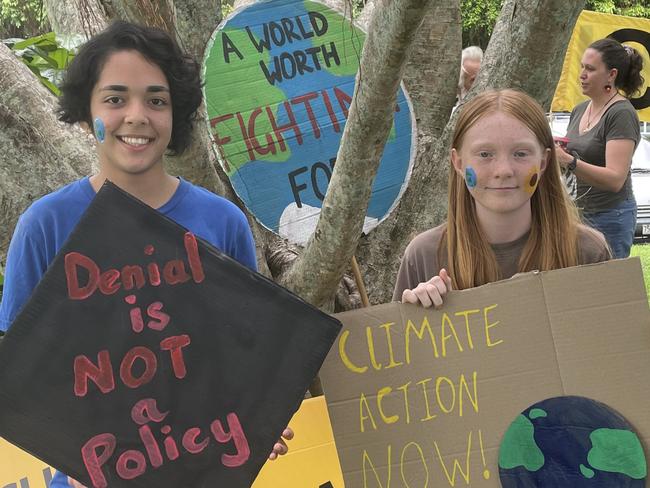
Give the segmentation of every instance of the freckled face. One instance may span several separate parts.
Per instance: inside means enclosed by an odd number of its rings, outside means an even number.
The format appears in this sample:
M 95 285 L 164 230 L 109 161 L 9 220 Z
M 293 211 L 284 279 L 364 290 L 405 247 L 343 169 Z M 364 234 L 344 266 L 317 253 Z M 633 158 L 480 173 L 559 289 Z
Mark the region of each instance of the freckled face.
M 465 181 L 479 211 L 483 213 L 498 214 L 514 213 L 530 207 L 530 199 L 538 185 L 550 155 L 550 149 L 542 147 L 535 135 L 528 127 L 514 117 L 501 112 L 497 112 L 486 116 L 477 121 L 466 133 L 461 147 L 452 149 L 452 161 L 457 172 Z

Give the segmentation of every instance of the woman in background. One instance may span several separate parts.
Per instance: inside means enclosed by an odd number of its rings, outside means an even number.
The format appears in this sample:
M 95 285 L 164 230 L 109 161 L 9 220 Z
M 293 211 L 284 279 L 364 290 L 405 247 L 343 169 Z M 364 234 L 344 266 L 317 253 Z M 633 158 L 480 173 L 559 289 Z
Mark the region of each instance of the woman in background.
M 644 84 L 641 75 L 643 64 L 641 56 L 634 48 L 623 45 L 612 39 L 601 39 L 591 44 L 582 55 L 580 80 L 582 92 L 590 99 L 575 107 L 572 113 L 567 133 L 568 142 L 567 151 L 557 148 L 558 160 L 563 168 L 574 173 L 577 179 L 577 192 L 576 203 L 582 210 L 584 220 L 604 234 L 616 258 L 628 258 L 634 235 L 637 208 L 632 189 L 630 170 L 633 154 L 640 140 L 639 120 L 635 109 L 628 98 Z

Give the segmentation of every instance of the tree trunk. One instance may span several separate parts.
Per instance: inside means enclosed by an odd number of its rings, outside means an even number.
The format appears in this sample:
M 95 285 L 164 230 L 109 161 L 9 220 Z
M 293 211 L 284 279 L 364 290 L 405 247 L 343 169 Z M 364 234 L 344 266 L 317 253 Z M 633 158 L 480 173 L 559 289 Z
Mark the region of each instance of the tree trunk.
M 320 306 L 328 301 L 348 266 L 357 246 L 368 204 L 371 187 L 393 119 L 396 97 L 410 46 L 429 4 L 429 0 L 412 0 L 399 2 L 382 0 L 377 6 L 369 27 L 361 58 L 348 119 L 344 130 L 327 194 L 323 202 L 318 224 L 303 253 L 296 261 L 283 283 L 311 303 Z
M 382 303 L 390 300 L 401 256 L 406 245 L 418 233 L 443 221 L 446 215 L 446 198 L 447 160 L 431 158 L 431 149 L 443 130 L 455 101 L 461 46 L 461 34 L 460 9 L 458 0 L 440 2 L 429 7 L 413 47 L 405 73 L 405 84 L 413 104 L 417 125 L 418 134 L 415 160 L 408 186 L 398 204 L 388 218 L 361 240 L 357 255 L 360 262 L 371 303 Z M 428 212 L 421 211 L 429 202 Z
M 571 1 L 559 0 L 506 0 L 503 6 L 486 51 L 481 71 L 469 95 L 475 94 L 488 88 L 516 88 L 524 90 L 548 110 L 558 81 L 569 40 L 578 17 L 584 6 L 584 0 Z
M 48 0 L 44 2 L 50 24 L 53 30 L 57 35 L 78 36 L 88 39 L 105 28 L 107 24 L 106 19 L 106 13 L 103 6 L 99 0 Z
M 4 230 L 0 241 L 0 253 L 3 262 L 11 235 L 19 215 L 33 200 L 89 172 L 94 158 L 93 142 L 77 127 L 71 128 L 58 121 L 55 114 L 56 98 L 41 84 L 30 70 L 5 46 L 0 44 L 0 226 Z

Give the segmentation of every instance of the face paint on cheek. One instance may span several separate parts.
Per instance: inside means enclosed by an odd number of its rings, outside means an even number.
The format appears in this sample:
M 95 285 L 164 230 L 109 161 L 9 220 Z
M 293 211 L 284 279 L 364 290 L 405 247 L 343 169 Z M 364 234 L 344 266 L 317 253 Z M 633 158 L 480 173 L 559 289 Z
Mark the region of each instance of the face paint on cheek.
M 477 184 L 477 176 L 475 170 L 471 167 L 467 167 L 465 171 L 465 181 L 467 186 L 470 190 L 475 188 Z
M 93 123 L 94 132 L 96 138 L 99 143 L 103 143 L 105 139 L 105 126 L 101 118 L 96 118 Z
M 525 181 L 524 188 L 527 193 L 531 195 L 534 193 L 539 183 L 539 177 L 540 179 L 539 171 L 539 167 L 535 166 L 530 169 L 527 175 Z

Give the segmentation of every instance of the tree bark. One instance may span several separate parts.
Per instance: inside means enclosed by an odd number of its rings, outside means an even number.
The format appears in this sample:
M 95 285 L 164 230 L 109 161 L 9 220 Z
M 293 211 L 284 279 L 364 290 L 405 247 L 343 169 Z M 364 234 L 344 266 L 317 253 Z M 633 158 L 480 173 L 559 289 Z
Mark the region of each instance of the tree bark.
M 363 49 L 352 102 L 327 194 L 323 202 L 318 224 L 303 253 L 295 262 L 283 283 L 311 303 L 319 307 L 329 300 L 348 266 L 357 246 L 368 204 L 371 187 L 392 122 L 396 97 L 409 49 L 429 4 L 429 0 L 412 0 L 400 2 L 382 0 L 375 10 Z
M 361 239 L 357 252 L 371 303 L 382 303 L 390 300 L 402 253 L 409 241 L 418 233 L 443 221 L 446 215 L 446 200 L 447 160 L 431 158 L 431 150 L 443 130 L 455 101 L 457 81 L 457 72 L 460 61 L 461 43 L 460 7 L 458 0 L 431 5 L 418 32 L 405 72 L 404 81 L 413 105 L 417 122 L 417 141 L 415 161 L 407 188 L 393 212 L 376 228 Z M 430 210 L 426 212 L 421 211 L 428 203 Z
M 4 231 L 0 240 L 0 254 L 3 263 L 9 241 L 19 215 L 33 200 L 56 189 L 62 185 L 89 173 L 94 157 L 92 140 L 77 127 L 71 128 L 56 119 L 56 98 L 42 85 L 28 68 L 5 46 L 0 44 L 0 225 Z
M 473 95 L 488 88 L 516 88 L 524 90 L 548 110 L 558 81 L 569 40 L 578 17 L 584 6 L 584 0 L 580 0 L 568 2 L 563 0 L 506 0 L 503 6 L 487 48 L 480 73 L 469 95 Z
M 48 0 L 44 2 L 50 24 L 54 32 L 58 35 L 79 36 L 88 39 L 105 28 L 107 24 L 106 19 L 106 13 L 100 0 Z

